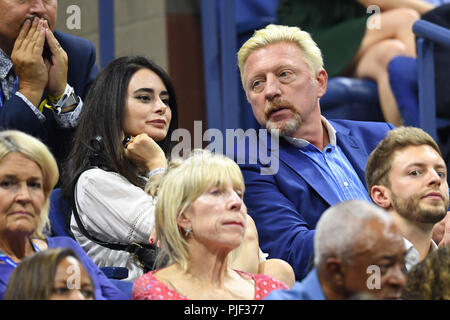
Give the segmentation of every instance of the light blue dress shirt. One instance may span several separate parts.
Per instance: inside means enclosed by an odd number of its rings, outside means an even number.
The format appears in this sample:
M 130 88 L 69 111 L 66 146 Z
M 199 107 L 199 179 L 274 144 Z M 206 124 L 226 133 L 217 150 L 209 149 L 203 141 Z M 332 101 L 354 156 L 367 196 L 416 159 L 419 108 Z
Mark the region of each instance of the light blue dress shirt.
M 306 140 L 297 138 L 285 137 L 285 139 L 295 146 L 299 148 L 299 151 L 309 158 L 314 166 L 319 170 L 329 186 L 336 194 L 341 201 L 352 200 L 365 200 L 372 203 L 365 186 L 358 176 L 354 169 L 345 155 L 337 144 L 336 131 L 326 119 L 322 116 L 322 122 L 327 130 L 330 142 L 322 151 Z

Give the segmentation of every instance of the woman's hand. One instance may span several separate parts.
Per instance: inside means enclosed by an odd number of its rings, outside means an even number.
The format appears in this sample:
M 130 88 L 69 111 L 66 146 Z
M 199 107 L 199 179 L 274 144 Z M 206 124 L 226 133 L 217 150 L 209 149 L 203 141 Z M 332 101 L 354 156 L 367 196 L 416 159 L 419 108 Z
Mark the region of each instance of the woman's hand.
M 125 149 L 125 155 L 139 166 L 142 166 L 150 171 L 159 168 L 167 168 L 167 161 L 164 153 L 160 146 L 151 138 L 147 134 L 143 133 L 134 137 L 126 144 Z

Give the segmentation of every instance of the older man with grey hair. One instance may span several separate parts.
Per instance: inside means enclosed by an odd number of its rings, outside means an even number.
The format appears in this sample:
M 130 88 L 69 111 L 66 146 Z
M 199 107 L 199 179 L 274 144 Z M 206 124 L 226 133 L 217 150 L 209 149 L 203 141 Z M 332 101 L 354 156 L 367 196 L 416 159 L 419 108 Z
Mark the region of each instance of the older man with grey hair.
M 352 200 L 339 203 L 326 210 L 321 217 L 317 225 L 314 241 L 314 268 L 302 282 L 298 282 L 289 290 L 281 290 L 273 292 L 266 298 L 272 300 L 331 300 L 348 299 L 362 295 L 375 299 L 398 299 L 406 282 L 403 272 L 404 268 L 405 247 L 401 234 L 388 213 L 384 210 L 368 202 L 359 200 Z

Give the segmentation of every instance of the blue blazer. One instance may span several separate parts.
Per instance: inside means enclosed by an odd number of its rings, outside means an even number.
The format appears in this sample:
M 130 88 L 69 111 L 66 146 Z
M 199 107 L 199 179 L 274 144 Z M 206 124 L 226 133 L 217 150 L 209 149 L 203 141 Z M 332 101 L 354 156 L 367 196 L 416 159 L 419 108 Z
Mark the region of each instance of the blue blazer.
M 330 190 L 319 172 L 310 162 L 311 160 L 299 152 L 297 148 L 284 139 L 280 139 L 279 146 L 279 164 L 278 172 L 272 175 L 260 175 L 263 166 L 259 160 L 257 164 L 245 163 L 240 165 L 244 177 L 246 189 L 244 199 L 249 213 L 255 221 L 258 230 L 260 249 L 269 254 L 269 258 L 280 258 L 290 263 L 295 272 L 296 280 L 301 281 L 306 275 L 310 258 L 313 252 L 313 241 L 316 225 L 322 213 L 329 207 L 339 202 L 337 196 Z M 379 122 L 364 122 L 344 120 L 329 121 L 336 130 L 337 142 L 365 186 L 365 166 L 370 153 L 385 136 L 388 131 L 394 128 L 391 124 Z
M 40 139 L 47 145 L 58 160 L 62 160 L 70 150 L 71 146 L 71 139 L 74 129 L 61 129 L 55 119 L 51 110 L 44 108 L 43 114 L 47 117 L 44 123 L 41 122 L 30 108 L 20 97 L 13 95 L 0 109 L 0 129 L 14 129 L 22 131 L 32 135 Z M 74 89 L 77 95 L 84 99 L 91 84 L 98 73 L 98 69 L 96 63 L 96 51 L 94 45 L 88 40 L 57 31 L 54 32 L 55 36 L 68 55 L 68 82 Z M 47 90 L 44 91 L 43 100 L 47 95 Z

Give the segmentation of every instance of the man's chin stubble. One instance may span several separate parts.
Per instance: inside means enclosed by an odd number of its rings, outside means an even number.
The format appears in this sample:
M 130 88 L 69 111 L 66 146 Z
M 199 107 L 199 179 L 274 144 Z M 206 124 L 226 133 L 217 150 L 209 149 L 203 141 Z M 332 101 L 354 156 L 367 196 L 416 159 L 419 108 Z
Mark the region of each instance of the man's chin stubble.
M 300 127 L 301 125 L 301 121 L 300 117 L 297 115 L 295 116 L 297 117 L 286 120 L 277 122 L 273 122 L 269 120 L 266 123 L 266 128 L 271 134 L 281 136 L 290 136 L 294 134 Z

